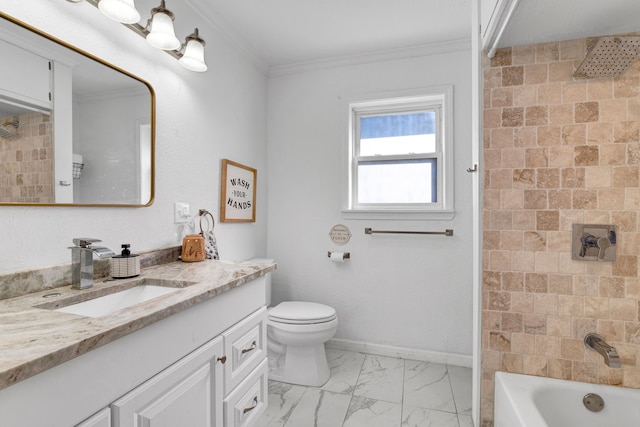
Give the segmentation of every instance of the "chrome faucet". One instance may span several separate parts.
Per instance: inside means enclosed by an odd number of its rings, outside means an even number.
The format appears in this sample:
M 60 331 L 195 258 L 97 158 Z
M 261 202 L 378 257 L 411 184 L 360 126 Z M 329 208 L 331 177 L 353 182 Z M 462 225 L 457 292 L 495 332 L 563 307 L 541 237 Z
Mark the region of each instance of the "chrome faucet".
M 595 333 L 590 333 L 585 336 L 584 341 L 586 347 L 596 351 L 602 355 L 604 359 L 606 365 L 612 368 L 621 368 L 620 358 L 615 347 L 613 347 L 606 343 L 603 337 Z
M 92 243 L 100 242 L 100 239 L 88 238 L 73 238 L 74 246 L 68 248 L 72 250 L 72 289 L 86 289 L 93 286 L 93 256 L 94 252 L 100 258 L 108 258 L 116 255 L 113 251 L 105 247 L 91 247 Z

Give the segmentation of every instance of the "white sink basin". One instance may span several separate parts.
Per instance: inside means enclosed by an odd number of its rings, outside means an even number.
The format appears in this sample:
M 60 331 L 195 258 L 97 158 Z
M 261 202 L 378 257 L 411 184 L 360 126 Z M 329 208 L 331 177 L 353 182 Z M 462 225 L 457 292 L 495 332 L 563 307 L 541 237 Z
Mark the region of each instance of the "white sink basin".
M 101 317 L 117 311 L 152 299 L 166 294 L 178 291 L 178 288 L 150 285 L 140 285 L 108 295 L 56 309 L 55 311 L 90 317 Z

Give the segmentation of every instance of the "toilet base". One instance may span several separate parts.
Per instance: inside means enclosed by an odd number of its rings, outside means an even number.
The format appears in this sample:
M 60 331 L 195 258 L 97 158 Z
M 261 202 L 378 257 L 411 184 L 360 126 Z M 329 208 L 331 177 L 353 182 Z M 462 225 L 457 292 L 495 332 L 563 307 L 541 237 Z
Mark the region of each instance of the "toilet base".
M 322 386 L 327 382 L 330 376 L 330 371 L 326 357 L 326 353 L 324 343 L 312 346 L 286 346 L 286 350 L 285 354 L 279 355 L 274 353 L 268 354 L 269 362 L 269 369 L 268 378 L 277 381 L 306 386 Z

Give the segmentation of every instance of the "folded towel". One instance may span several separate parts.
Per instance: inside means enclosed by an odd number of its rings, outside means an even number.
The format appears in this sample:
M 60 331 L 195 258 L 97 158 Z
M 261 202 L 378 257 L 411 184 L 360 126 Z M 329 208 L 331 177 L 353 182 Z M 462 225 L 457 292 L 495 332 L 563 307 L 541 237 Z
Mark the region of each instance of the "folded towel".
M 211 259 L 218 260 L 219 256 L 216 238 L 212 229 L 211 231 L 204 233 L 205 241 L 205 250 L 207 259 Z

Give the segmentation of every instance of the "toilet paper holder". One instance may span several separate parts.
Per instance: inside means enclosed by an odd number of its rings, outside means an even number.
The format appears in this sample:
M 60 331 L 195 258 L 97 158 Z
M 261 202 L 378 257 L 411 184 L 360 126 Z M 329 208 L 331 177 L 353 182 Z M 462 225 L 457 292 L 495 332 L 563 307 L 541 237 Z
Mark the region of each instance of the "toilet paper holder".
M 344 252 L 343 255 L 343 259 L 350 259 L 350 252 Z M 331 258 L 333 252 L 332 251 L 328 251 L 328 257 Z

